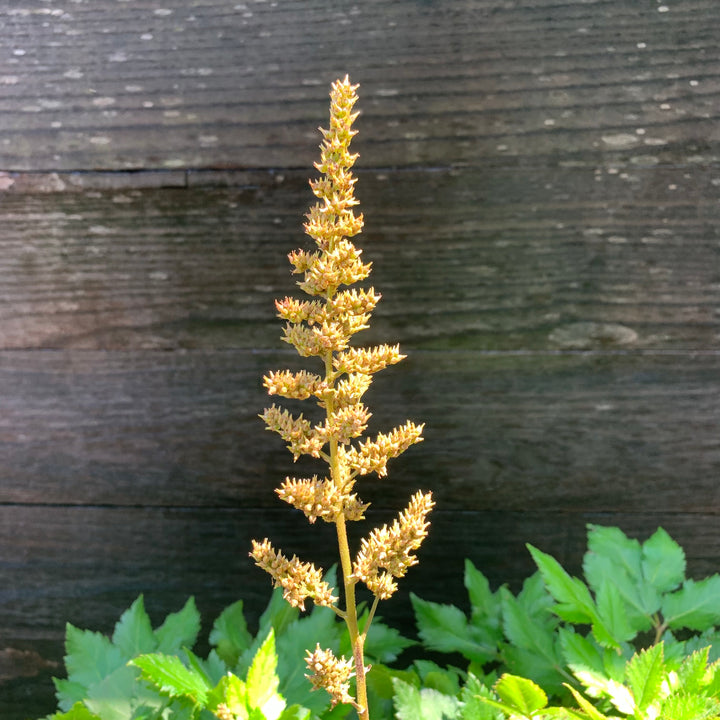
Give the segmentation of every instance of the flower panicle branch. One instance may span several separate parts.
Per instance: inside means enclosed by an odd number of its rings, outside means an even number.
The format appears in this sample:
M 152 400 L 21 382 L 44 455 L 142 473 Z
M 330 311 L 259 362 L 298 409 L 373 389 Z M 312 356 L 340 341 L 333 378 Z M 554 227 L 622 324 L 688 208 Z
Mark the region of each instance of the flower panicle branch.
M 305 599 L 310 598 L 318 605 L 333 607 L 338 599 L 332 593 L 333 589 L 322 578 L 322 571 L 316 568 L 310 563 L 303 563 L 295 555 L 290 559 L 286 558 L 282 553 L 275 550 L 267 538 L 261 542 L 253 541 L 250 555 L 255 560 L 256 564 L 270 574 L 274 580 L 275 586 L 283 588 L 283 596 L 292 606 L 303 610 Z
M 393 524 L 373 531 L 363 542 L 353 564 L 345 523 L 362 520 L 369 505 L 358 498 L 354 488 L 358 477 L 374 473 L 383 478 L 387 473 L 387 462 L 422 440 L 423 425 L 411 422 L 363 440 L 372 414 L 362 400 L 376 373 L 405 359 L 398 345 L 383 344 L 367 348 L 351 347 L 352 336 L 369 326 L 371 315 L 381 298 L 374 288 L 349 287 L 368 278 L 372 268 L 350 239 L 362 232 L 363 216 L 355 211 L 358 202 L 353 193 L 356 181 L 351 170 L 358 156 L 348 151 L 354 134 L 356 88 L 347 77 L 332 84 L 329 129 L 321 129 L 320 161 L 314 165 L 323 176 L 309 183 L 317 201 L 309 210 L 304 230 L 317 246 L 312 250 L 296 249 L 288 255 L 293 274 L 303 275 L 297 284 L 311 299 L 284 298 L 275 302 L 278 317 L 285 322 L 282 340 L 292 345 L 301 357 L 319 357 L 323 372 L 279 370 L 269 372 L 262 380 L 269 395 L 296 401 L 314 398 L 325 415 L 317 423 L 273 404 L 260 415 L 268 429 L 280 435 L 296 461 L 304 454 L 327 462 L 328 470 L 326 477 L 286 478 L 275 491 L 281 500 L 304 513 L 311 524 L 318 519 L 335 524 L 343 581 L 344 609 L 335 606 L 339 599 L 322 579 L 322 570 L 295 557 L 288 559 L 266 540 L 253 542 L 252 556 L 258 566 L 267 571 L 290 603 L 301 609 L 308 598 L 321 605 L 330 605 L 348 626 L 354 659 L 337 658 L 329 651 L 318 648 L 306 658 L 312 685 L 329 691 L 333 703 L 353 703 L 361 720 L 369 720 L 363 647 L 377 601 L 389 597 L 397 588 L 396 582 L 417 560 L 414 554 L 427 533 L 427 515 L 433 505 L 430 494 L 418 493 Z M 361 581 L 375 597 L 373 609 L 361 633 L 354 590 Z M 350 680 L 354 677 L 355 696 L 350 695 Z
M 350 680 L 355 674 L 353 670 L 353 661 L 342 658 L 337 658 L 331 650 L 320 649 L 319 643 L 313 652 L 307 651 L 305 662 L 310 672 L 307 676 L 313 686 L 313 689 L 323 689 L 330 694 L 332 707 L 340 703 L 356 705 L 355 700 L 350 693 Z
M 425 518 L 434 505 L 431 494 L 418 492 L 412 499 L 408 506 L 393 523 L 391 527 L 385 526 L 373 530 L 368 537 L 361 541 L 361 547 L 353 567 L 353 577 L 365 583 L 374 595 L 380 599 L 388 599 L 397 589 L 397 584 L 391 579 L 404 577 L 409 567 L 419 562 L 412 552 L 418 549 L 427 534 L 428 523 Z

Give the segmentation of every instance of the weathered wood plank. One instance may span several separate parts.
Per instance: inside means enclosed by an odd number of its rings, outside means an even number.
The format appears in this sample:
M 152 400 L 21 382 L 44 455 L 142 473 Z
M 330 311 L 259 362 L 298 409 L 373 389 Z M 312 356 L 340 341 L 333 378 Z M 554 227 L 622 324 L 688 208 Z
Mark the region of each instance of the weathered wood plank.
M 720 347 L 720 205 L 717 201 L 720 179 L 716 167 L 685 169 L 633 166 L 612 169 L 472 170 L 389 173 L 362 172 L 357 186 L 367 224 L 359 243 L 374 263 L 373 283 L 384 295 L 370 332 L 359 338 L 363 343 L 396 339 L 412 348 L 515 349 L 707 349 Z M 277 347 L 281 323 L 274 317 L 273 299 L 296 291 L 285 255 L 297 246 L 310 244 L 300 225 L 312 198 L 304 172 L 188 175 L 186 187 L 129 188 L 134 176 L 117 176 L 115 189 L 104 189 L 114 175 L 56 175 L 45 187 L 62 191 L 23 193 L 34 181 L 23 178 L 1 196 L 0 215 L 2 226 L 0 340 L 1 348 L 170 349 L 180 348 Z M 177 174 L 146 176 L 147 183 L 179 183 Z
M 685 0 L 664 5 L 607 0 L 565 4 L 546 0 L 428 3 L 374 0 L 342 6 L 325 1 L 228 3 L 221 0 L 187 3 L 93 1 L 87 4 L 65 0 L 50 5 L 40 2 L 0 4 L 2 48 L 0 170 L 41 170 L 218 167 L 307 167 L 314 157 L 314 128 L 324 119 L 328 83 L 347 72 L 363 86 L 361 131 L 367 136 L 363 159 L 370 166 L 580 162 L 593 164 L 617 156 L 659 155 L 669 163 L 704 162 L 720 157 L 717 127 L 720 72 L 716 0 Z
M 590 511 L 657 511 L 698 512 L 719 507 L 720 438 L 715 424 L 720 414 L 720 356 L 716 354 L 491 354 L 414 351 L 405 362 L 378 375 L 366 399 L 374 414 L 369 431 L 387 430 L 409 418 L 426 423 L 426 441 L 393 462 L 390 481 L 367 480 L 360 489 L 361 497 L 379 507 L 401 507 L 417 486 L 432 490 L 444 509 Z M 311 462 L 294 465 L 280 438 L 265 431 L 257 415 L 270 401 L 261 387 L 261 375 L 271 369 L 309 367 L 290 353 L 229 352 L 179 353 L 16 352 L 0 355 L 0 391 L 5 409 L 0 420 L 0 502 L 136 506 L 276 508 L 279 503 L 271 489 L 289 474 L 301 476 L 319 471 Z M 300 402 L 296 408 L 313 417 L 313 406 Z
M 54 710 L 52 675 L 62 675 L 62 644 L 65 622 L 109 633 L 121 612 L 142 592 L 152 619 L 157 625 L 167 612 L 178 610 L 188 596 L 193 594 L 205 620 L 201 636 L 206 640 L 210 622 L 225 605 L 242 597 L 252 626 L 269 598 L 268 578 L 245 556 L 251 537 L 269 535 L 286 550 L 328 565 L 334 559 L 317 537 L 331 537 L 325 524 L 307 530 L 283 511 L 65 507 L 0 507 L 0 628 L 0 713 L 5 720 L 25 720 Z M 716 571 L 720 549 L 716 514 L 637 513 L 591 514 L 456 512 L 436 510 L 430 536 L 420 552 L 421 563 L 410 571 L 397 597 L 381 605 L 380 612 L 387 621 L 414 637 L 414 623 L 408 597 L 410 590 L 429 600 L 452 602 L 467 608 L 466 593 L 462 584 L 463 559 L 468 557 L 491 579 L 493 587 L 508 582 L 514 591 L 534 569 L 524 544 L 530 542 L 552 554 L 577 574 L 585 547 L 585 523 L 617 524 L 628 534 L 645 539 L 661 524 L 686 549 L 689 575 L 699 578 Z M 384 522 L 386 518 L 373 513 L 372 520 Z

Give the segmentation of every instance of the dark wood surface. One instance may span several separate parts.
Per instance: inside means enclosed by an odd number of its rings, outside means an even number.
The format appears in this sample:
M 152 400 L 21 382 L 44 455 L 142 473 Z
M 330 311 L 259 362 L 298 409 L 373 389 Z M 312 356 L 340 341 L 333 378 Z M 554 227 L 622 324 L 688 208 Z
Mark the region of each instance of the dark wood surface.
M 295 293 L 286 254 L 306 242 L 300 226 L 312 197 L 307 182 L 326 118 L 328 83 L 347 72 L 360 84 L 357 189 L 367 224 L 359 242 L 373 266 L 372 283 L 384 297 L 362 342 L 401 342 L 407 361 L 378 375 L 368 397 L 374 430 L 412 419 L 426 423 L 425 441 L 391 464 L 389 478 L 361 486 L 373 522 L 387 522 L 416 488 L 431 489 L 437 501 L 430 538 L 398 595 L 380 613 L 411 634 L 408 593 L 463 604 L 462 561 L 468 556 L 497 584 L 517 586 L 533 569 L 524 544 L 531 541 L 578 571 L 588 522 L 617 525 L 641 539 L 662 525 L 684 546 L 695 578 L 717 571 L 720 560 L 720 203 L 720 9 L 715 0 L 562 3 L 540 0 L 221 2 L 32 1 L 0 4 L 0 718 L 26 720 L 54 709 L 51 675 L 62 673 L 64 622 L 106 631 L 141 591 L 156 623 L 194 594 L 207 624 L 228 603 L 244 597 L 252 621 L 268 601 L 269 582 L 247 557 L 250 538 L 269 535 L 287 550 L 330 564 L 328 525 L 312 526 L 279 504 L 271 490 L 286 474 L 301 471 L 257 417 L 267 402 L 260 378 L 270 369 L 305 366 L 282 344 L 272 299 Z

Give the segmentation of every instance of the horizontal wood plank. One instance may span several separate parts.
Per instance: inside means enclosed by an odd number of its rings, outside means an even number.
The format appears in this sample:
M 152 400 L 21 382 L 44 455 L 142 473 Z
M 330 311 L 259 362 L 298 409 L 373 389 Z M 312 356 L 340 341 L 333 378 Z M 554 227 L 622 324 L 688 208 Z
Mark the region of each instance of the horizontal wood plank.
M 588 511 L 632 510 L 698 512 L 719 508 L 720 439 L 715 425 L 720 412 L 720 354 L 490 354 L 416 351 L 404 362 L 379 374 L 366 399 L 373 414 L 368 432 L 385 431 L 409 418 L 426 423 L 425 441 L 390 464 L 390 480 L 369 479 L 360 485 L 360 496 L 380 507 L 401 507 L 417 487 L 433 490 L 439 506 L 446 509 Z M 0 355 L 0 380 L 5 411 L 0 422 L 0 503 L 132 506 L 276 508 L 279 502 L 271 490 L 287 475 L 306 476 L 324 469 L 306 459 L 294 465 L 280 438 L 266 431 L 256 415 L 271 402 L 262 389 L 261 376 L 270 369 L 310 367 L 289 353 L 229 352 L 184 353 L 20 352 Z M 311 402 L 285 404 L 319 421 Z
M 283 549 L 327 566 L 334 560 L 328 548 L 332 541 L 328 525 L 300 525 L 284 511 L 85 508 L 0 507 L 0 712 L 5 720 L 26 720 L 55 710 L 51 676 L 64 676 L 62 662 L 65 622 L 110 634 L 121 612 L 142 592 L 153 623 L 157 626 L 168 612 L 176 611 L 193 594 L 204 619 L 200 649 L 206 653 L 211 620 L 228 604 L 242 598 L 252 628 L 270 596 L 269 578 L 252 564 L 246 554 L 251 538 L 269 535 Z M 524 544 L 529 541 L 565 564 L 572 573 L 579 573 L 587 523 L 617 525 L 634 538 L 646 539 L 660 524 L 684 547 L 688 560 L 688 574 L 698 579 L 716 571 L 720 547 L 716 514 L 681 515 L 674 513 L 548 514 L 536 513 L 452 512 L 435 510 L 430 536 L 420 551 L 420 564 L 407 574 L 396 597 L 382 604 L 379 613 L 392 625 L 415 638 L 414 622 L 408 595 L 411 591 L 426 599 L 456 604 L 468 610 L 467 595 L 462 583 L 463 560 L 468 558 L 489 577 L 494 588 L 506 582 L 517 592 L 523 579 L 535 570 Z M 384 522 L 386 518 L 374 513 L 370 520 Z
M 0 28 L 2 38 L 0 170 L 305 167 L 314 159 L 315 127 L 325 119 L 328 83 L 347 72 L 362 85 L 362 132 L 367 135 L 362 156 L 369 167 L 428 165 L 580 162 L 593 164 L 611 157 L 659 156 L 668 163 L 705 162 L 720 157 L 718 131 L 719 50 L 715 0 L 687 0 L 662 5 L 611 0 L 560 4 L 543 0 L 431 3 L 373 0 L 344 6 L 330 5 L 327 0 L 178 3 L 63 0 L 52 3 L 4 4 Z
M 589 349 L 720 349 L 720 206 L 717 201 L 720 178 L 715 168 L 677 170 L 661 167 L 624 167 L 610 171 L 573 168 L 531 171 L 507 169 L 388 173 L 360 172 L 358 191 L 367 226 L 357 241 L 373 264 L 372 282 L 383 295 L 370 331 L 357 338 L 363 342 L 398 340 L 410 348 L 455 348 L 484 350 Z M 182 187 L 158 187 L 181 182 L 176 174 L 145 177 L 153 187 L 131 189 L 132 176 L 115 177 L 117 187 L 106 188 L 114 176 L 56 175 L 47 185 L 19 184 L 2 195 L 3 252 L 1 258 L 0 348 L 152 349 L 277 347 L 281 324 L 274 316 L 273 299 L 297 292 L 286 255 L 294 248 L 313 244 L 302 232 L 303 216 L 312 199 L 305 172 L 271 173 L 189 173 Z

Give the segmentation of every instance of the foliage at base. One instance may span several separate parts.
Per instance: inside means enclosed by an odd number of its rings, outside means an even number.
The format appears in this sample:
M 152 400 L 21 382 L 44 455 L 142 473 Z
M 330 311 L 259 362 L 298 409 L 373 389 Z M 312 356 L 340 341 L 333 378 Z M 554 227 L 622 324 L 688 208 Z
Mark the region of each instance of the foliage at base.
M 685 556 L 679 545 L 661 528 L 643 543 L 629 538 L 617 528 L 590 525 L 582 578 L 573 577 L 550 555 L 528 546 L 539 571 L 526 580 L 517 596 L 504 586 L 493 591 L 486 577 L 468 560 L 464 570 L 470 610 L 411 597 L 421 642 L 429 652 L 458 654 L 467 660 L 462 668 L 421 659 L 401 668 L 401 652 L 416 643 L 376 620 L 367 638 L 366 655 L 373 667 L 366 679 L 372 720 L 512 720 L 556 718 L 571 720 L 709 720 L 720 716 L 720 575 L 696 581 L 685 577 Z M 141 595 L 119 619 L 111 636 L 67 625 L 65 662 L 68 678 L 55 680 L 59 709 L 45 720 L 353 720 L 355 711 L 344 704 L 331 708 L 327 694 L 312 691 L 300 659 L 319 642 L 341 657 L 351 651 L 346 628 L 329 608 L 317 607 L 303 615 L 284 601 L 280 590 L 275 590 L 254 634 L 248 629 L 241 600 L 226 608 L 214 622 L 209 638 L 212 649 L 205 658 L 191 652 L 200 631 L 200 616 L 192 599 L 153 629 Z

